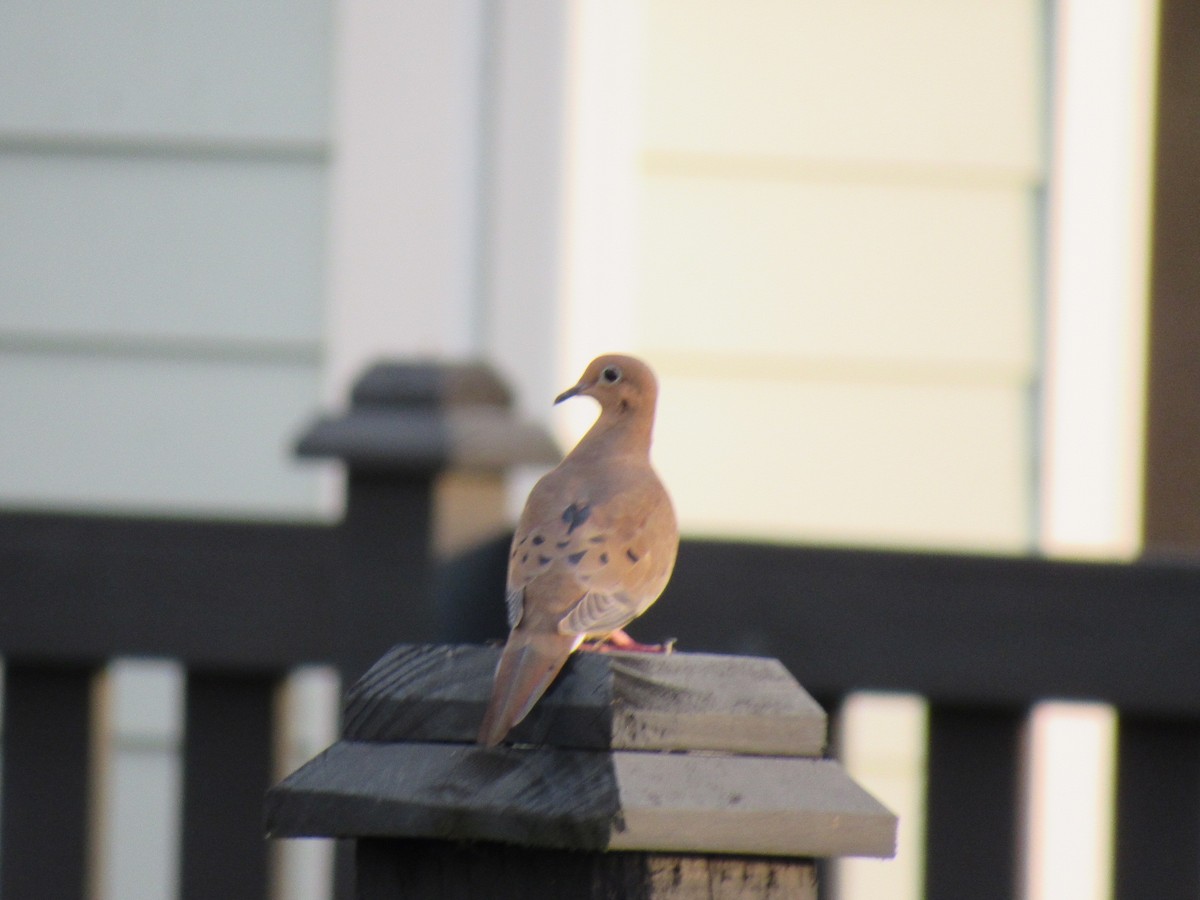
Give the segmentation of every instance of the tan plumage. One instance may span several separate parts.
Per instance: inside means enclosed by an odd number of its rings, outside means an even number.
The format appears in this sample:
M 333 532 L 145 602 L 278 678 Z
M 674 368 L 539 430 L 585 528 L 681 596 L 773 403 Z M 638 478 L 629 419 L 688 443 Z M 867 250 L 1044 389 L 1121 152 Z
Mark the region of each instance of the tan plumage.
M 620 645 L 631 642 L 621 629 L 656 601 L 671 575 L 678 545 L 678 530 L 671 501 L 650 464 L 649 456 L 658 386 L 650 368 L 632 356 L 608 355 L 594 359 L 576 385 L 559 396 L 556 403 L 577 395 L 593 396 L 602 407 L 597 421 L 565 459 L 533 487 L 511 544 L 507 586 L 508 619 L 511 630 L 496 672 L 491 698 L 479 732 L 478 742 L 493 747 L 531 710 L 573 651 L 586 639 L 612 639 Z

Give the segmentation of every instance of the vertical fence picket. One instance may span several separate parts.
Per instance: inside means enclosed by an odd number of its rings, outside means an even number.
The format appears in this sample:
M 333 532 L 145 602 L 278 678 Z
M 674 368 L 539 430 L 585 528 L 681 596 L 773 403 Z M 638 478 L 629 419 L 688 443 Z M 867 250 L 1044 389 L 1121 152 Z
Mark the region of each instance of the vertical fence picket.
M 925 898 L 929 900 L 1010 900 L 1017 895 L 1020 775 L 1025 717 L 1024 710 L 964 708 L 932 704 L 929 714 Z
M 36 900 L 47 897 L 82 898 L 88 895 L 89 827 L 91 820 L 92 688 L 98 667 L 85 665 L 63 666 L 9 660 L 5 670 L 3 746 L 5 776 L 0 814 L 0 896 L 7 900 Z
M 1118 731 L 1115 897 L 1153 897 L 1157 900 L 1191 900 L 1200 896 L 1200 721 L 1121 715 Z
M 181 893 L 183 900 L 202 900 L 219 897 L 229 900 L 259 900 L 268 895 L 269 870 L 267 849 L 262 840 L 261 797 L 274 778 L 276 694 L 283 677 L 276 673 L 248 674 L 190 670 L 186 678 Z

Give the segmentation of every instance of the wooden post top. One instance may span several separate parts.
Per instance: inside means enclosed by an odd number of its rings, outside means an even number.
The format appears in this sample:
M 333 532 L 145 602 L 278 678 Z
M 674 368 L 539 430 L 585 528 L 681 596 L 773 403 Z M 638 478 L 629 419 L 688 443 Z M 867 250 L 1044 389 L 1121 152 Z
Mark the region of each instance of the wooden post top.
M 825 747 L 826 714 L 776 659 L 705 654 L 577 653 L 531 713 L 509 736 L 510 743 L 597 750 L 703 750 L 755 755 L 819 756 Z M 392 742 L 418 741 L 472 743 L 479 729 L 499 655 L 499 648 L 474 645 L 401 645 L 392 649 L 350 690 L 345 707 L 345 737 L 350 740 Z
M 302 457 L 338 457 L 355 469 L 379 471 L 426 472 L 455 468 L 495 472 L 517 465 L 554 465 L 562 456 L 553 439 L 541 427 L 518 420 L 513 412 L 511 393 L 492 371 L 479 364 L 381 362 L 371 366 L 355 384 L 348 412 L 320 417 L 300 437 L 295 450 Z
M 854 855 L 892 856 L 897 819 L 848 777 L 836 762 L 821 758 L 827 723 L 823 711 L 776 660 L 703 654 L 576 654 L 533 712 L 510 736 L 513 745 L 487 749 L 473 743 L 500 651 L 494 647 L 401 645 L 389 652 L 348 692 L 343 739 L 268 793 L 267 822 L 270 836 L 395 837 L 504 842 L 536 847 L 811 857 Z

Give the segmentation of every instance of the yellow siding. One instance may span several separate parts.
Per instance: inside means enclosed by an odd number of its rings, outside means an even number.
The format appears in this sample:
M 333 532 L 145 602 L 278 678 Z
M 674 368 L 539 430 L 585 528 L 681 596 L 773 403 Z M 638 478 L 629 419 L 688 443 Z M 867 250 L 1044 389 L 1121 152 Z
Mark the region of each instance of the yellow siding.
M 645 76 L 640 169 L 640 236 L 633 344 L 659 368 L 663 393 L 654 455 L 689 533 L 825 542 L 1013 550 L 1030 544 L 1034 486 L 1033 387 L 1036 379 L 1045 21 L 1042 4 L 1033 0 L 744 0 L 645 0 Z M 850 900 L 919 897 L 923 712 L 918 702 L 860 698 L 849 703 L 842 745 L 853 772 L 903 815 L 898 858 L 885 863 L 846 861 L 840 865 L 840 891 Z
M 768 180 L 657 176 L 648 179 L 644 189 L 642 289 L 638 342 L 655 350 L 769 356 L 795 362 L 803 360 L 960 367 L 946 377 L 1000 376 L 1014 381 L 1026 377 L 1031 363 L 1032 271 L 1034 210 L 1029 192 L 1008 187 L 976 188 L 913 183 L 873 184 L 803 180 Z
M 1029 467 L 1027 414 L 1022 393 L 1010 387 L 927 383 L 844 382 L 778 378 L 731 377 L 717 365 L 709 376 L 699 371 L 677 376 L 667 357 L 654 459 L 670 488 L 687 532 L 877 544 L 921 544 L 988 549 L 1019 549 L 1027 531 Z
M 656 455 L 689 531 L 826 541 L 1010 549 L 1029 543 L 1032 502 L 1031 386 L 1035 377 L 1044 37 L 1040 3 L 927 0 L 846 2 L 647 0 L 638 285 L 634 345 L 656 363 L 665 384 Z
M 823 0 L 648 0 L 646 30 L 646 145 L 653 150 L 738 156 L 789 157 L 1002 168 L 1034 172 L 1040 168 L 1039 108 L 1041 104 L 1042 6 L 1030 0 L 846 0 L 834 4 Z

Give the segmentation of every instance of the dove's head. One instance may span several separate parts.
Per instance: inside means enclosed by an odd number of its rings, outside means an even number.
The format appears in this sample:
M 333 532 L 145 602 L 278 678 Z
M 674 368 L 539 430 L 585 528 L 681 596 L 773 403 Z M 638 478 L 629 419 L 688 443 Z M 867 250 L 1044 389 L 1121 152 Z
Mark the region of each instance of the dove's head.
M 599 402 L 603 412 L 640 412 L 653 414 L 657 393 L 657 381 L 652 370 L 642 360 L 626 355 L 609 354 L 596 358 L 590 363 L 577 383 L 556 398 L 556 404 L 575 396 L 582 395 L 591 396 Z

